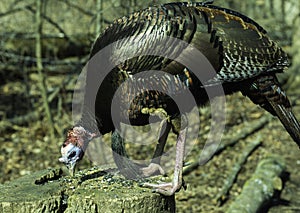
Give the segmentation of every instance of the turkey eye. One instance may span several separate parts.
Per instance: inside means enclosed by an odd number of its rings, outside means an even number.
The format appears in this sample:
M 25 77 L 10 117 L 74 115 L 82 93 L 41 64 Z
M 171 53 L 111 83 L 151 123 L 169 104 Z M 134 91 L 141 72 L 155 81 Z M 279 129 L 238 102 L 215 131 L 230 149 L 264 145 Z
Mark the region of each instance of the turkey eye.
M 74 150 L 69 156 L 68 158 L 73 158 L 76 154 L 76 152 Z

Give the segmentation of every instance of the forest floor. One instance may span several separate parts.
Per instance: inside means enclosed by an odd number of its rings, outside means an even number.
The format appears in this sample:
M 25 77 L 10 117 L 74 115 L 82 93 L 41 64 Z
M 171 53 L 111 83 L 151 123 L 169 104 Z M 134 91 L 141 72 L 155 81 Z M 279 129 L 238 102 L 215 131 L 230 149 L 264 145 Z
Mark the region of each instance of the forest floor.
M 43 169 L 58 167 L 65 168 L 58 160 L 65 133 L 72 125 L 71 98 L 74 87 L 73 80 L 76 80 L 81 67 L 80 61 L 85 61 L 82 55 L 87 55 L 94 37 L 94 23 L 96 19 L 88 11 L 88 16 L 80 14 L 77 7 L 64 5 L 70 1 L 48 1 L 47 15 L 59 24 L 60 28 L 68 35 L 82 35 L 77 40 L 83 43 L 77 47 L 64 39 L 44 40 L 49 49 L 44 57 L 60 55 L 67 58 L 61 66 L 49 64 L 50 69 L 46 72 L 48 89 L 49 94 L 55 94 L 50 106 L 53 111 L 55 127 L 57 132 L 57 138 L 53 139 L 49 138 L 49 127 L 43 111 L 36 73 L 35 63 L 14 56 L 33 54 L 35 46 L 34 33 L 35 33 L 34 16 L 29 15 L 27 5 L 21 14 L 9 16 L 2 20 L 4 36 L 9 29 L 13 32 L 26 32 L 30 39 L 25 43 L 17 38 L 9 39 L 2 50 L 5 52 L 6 48 L 13 46 L 18 51 L 11 57 L 13 68 L 9 65 L 0 71 L 0 184 L 7 182 Z M 241 191 L 244 184 L 254 172 L 258 163 L 267 156 L 274 154 L 283 158 L 286 164 L 286 170 L 284 176 L 283 190 L 275 196 L 271 202 L 266 205 L 262 212 L 300 212 L 300 201 L 296 198 L 300 197 L 300 151 L 277 118 L 272 118 L 266 125 L 214 156 L 206 163 L 183 177 L 188 189 L 179 191 L 176 195 L 178 212 L 223 212 L 232 202 Z M 264 1 L 249 1 L 249 5 L 257 4 L 256 10 L 243 11 L 239 5 L 246 5 L 247 1 L 219 1 L 218 5 L 230 6 L 228 4 L 235 5 L 236 10 L 261 17 L 253 19 L 263 23 L 275 40 L 284 41 L 284 46 L 289 45 L 292 39 L 288 37 L 292 35 L 298 26 L 296 22 L 288 27 L 282 26 L 280 19 L 290 21 L 293 13 L 289 9 L 295 9 L 297 4 L 287 1 L 282 1 L 277 5 L 289 12 L 267 9 L 263 12 Z M 222 139 L 223 144 L 227 143 L 239 133 L 250 126 L 259 119 L 272 116 L 254 104 L 248 99 L 237 93 L 226 98 L 224 137 Z M 237 160 L 248 144 L 258 139 L 262 142 L 260 146 L 250 153 L 222 206 L 216 205 L 216 197 L 232 171 L 233 166 L 237 164 Z M 193 162 L 197 161 L 207 138 L 211 122 L 210 110 L 206 107 L 200 110 L 200 131 L 197 138 L 187 156 L 186 162 Z M 112 163 L 112 157 L 109 149 L 103 149 L 104 156 L 99 155 L 99 150 L 110 147 L 110 136 L 106 135 L 102 138 L 103 144 L 95 142 L 90 144 L 90 150 L 78 166 L 77 170 L 82 170 L 93 166 L 89 159 Z M 296 116 L 300 121 L 300 76 L 295 78 L 291 77 L 294 86 L 286 90 L 293 107 Z M 129 144 L 127 146 L 130 157 L 136 159 L 150 159 L 153 153 L 153 144 L 151 147 Z M 103 16 L 108 22 L 124 13 L 124 9 L 108 2 Z M 10 123 L 10 119 L 29 115 L 34 112 L 34 118 L 20 125 Z M 44 28 L 45 35 L 60 32 L 53 26 L 46 21 Z M 94 0 L 82 5 L 83 12 L 96 9 Z M 175 135 L 171 133 L 166 150 L 175 145 Z M 26 1 L 16 1 L 15 5 L 18 12 L 20 7 L 29 3 Z M 3 1 L 3 8 L 14 8 L 11 1 Z M 73 53 L 74 49 L 79 50 L 80 57 L 76 58 L 77 54 Z M 142 142 L 143 138 L 136 138 L 137 143 Z M 6 57 L 3 56 L 2 64 L 6 64 Z M 75 1 L 75 5 L 80 5 L 82 1 Z M 295 47 L 287 49 L 293 49 L 297 52 L 299 48 Z M 168 169 L 168 176 L 172 175 L 172 171 Z M 146 3 L 142 1 L 136 1 L 141 5 Z M 300 15 L 294 12 L 295 19 Z M 296 35 L 295 41 L 300 41 Z M 1 14 L 5 16 L 4 9 Z M 281 3 L 286 3 L 285 8 Z M 59 87 L 58 93 L 54 92 Z
M 286 173 L 284 178 L 284 187 L 281 193 L 276 195 L 271 202 L 264 207 L 260 212 L 300 212 L 300 201 L 297 199 L 300 194 L 299 185 L 300 187 L 300 171 L 299 148 L 290 137 L 278 119 L 273 118 L 261 129 L 255 132 L 231 147 L 229 147 L 219 154 L 215 156 L 207 163 L 185 177 L 185 180 L 188 184 L 188 190 L 179 192 L 177 196 L 177 207 L 180 212 L 223 212 L 231 203 L 240 192 L 246 180 L 249 179 L 254 172 L 259 161 L 268 156 L 274 154 L 282 157 L 286 164 Z M 252 122 L 258 119 L 262 116 L 270 116 L 269 114 L 246 99 L 239 93 L 227 98 L 226 129 L 224 133 L 224 141 L 234 137 L 236 133 L 252 125 Z M 262 143 L 247 159 L 240 172 L 223 205 L 219 207 L 216 204 L 216 197 L 229 175 L 232 171 L 232 167 L 237 164 L 237 160 L 247 145 L 254 142 L 259 136 Z M 296 93 L 288 96 L 295 105 L 293 108 L 295 113 L 299 118 L 300 110 L 300 102 Z M 193 152 L 191 158 L 195 157 L 198 153 Z
M 245 182 L 253 173 L 259 161 L 269 155 L 275 154 L 283 158 L 287 166 L 284 181 L 284 188 L 263 210 L 263 212 L 300 212 L 300 201 L 297 199 L 300 195 L 300 162 L 299 155 L 300 151 L 283 127 L 278 119 L 273 118 L 261 129 L 254 132 L 249 136 L 216 155 L 207 163 L 185 176 L 184 179 L 187 184 L 187 191 L 182 190 L 176 195 L 178 212 L 223 212 L 240 192 L 242 187 Z M 47 130 L 47 124 L 43 120 L 30 123 L 26 126 L 19 126 L 15 125 L 7 129 L 0 138 L 0 183 L 12 180 L 24 175 L 30 174 L 35 171 L 51 167 L 64 167 L 58 161 L 60 154 L 60 146 L 63 142 L 63 138 L 59 138 L 55 141 L 51 141 L 45 133 Z M 222 142 L 230 140 L 238 132 L 252 125 L 252 122 L 259 119 L 264 116 L 270 116 L 269 114 L 252 103 L 240 94 L 236 94 L 226 97 L 226 115 L 224 136 Z M 227 198 L 222 206 L 218 206 L 215 201 L 217 195 L 231 171 L 232 166 L 236 164 L 237 159 L 246 145 L 256 140 L 259 135 L 262 143 L 248 158 L 229 193 Z M 186 162 L 196 161 L 201 152 L 202 142 L 206 139 L 210 124 L 210 118 L 209 113 L 200 115 L 201 129 L 199 137 L 187 157 Z M 288 94 L 293 105 L 296 116 L 300 119 L 300 101 L 297 94 L 300 94 L 299 90 L 288 90 Z M 61 129 L 67 129 L 71 119 L 71 113 L 67 111 L 60 116 L 60 123 L 66 123 Z M 16 96 L 19 91 L 14 91 L 14 94 L 7 99 L 1 99 L 8 102 L 2 102 L 1 109 L 4 110 L 7 105 L 11 104 L 11 98 L 21 96 Z M 142 159 L 144 149 L 130 149 L 130 156 L 138 155 Z M 86 156 L 84 162 L 80 164 L 78 169 L 84 169 L 92 166 Z M 23 101 L 21 99 L 15 98 L 15 105 L 21 107 Z M 20 86 L 12 85 L 11 89 L 21 87 L 20 82 L 14 82 Z M 104 140 L 107 144 L 110 137 L 105 135 Z M 174 141 L 175 136 L 171 134 L 170 138 Z M 3 92 L 7 86 L 1 88 Z M 144 155 L 150 152 L 145 151 Z M 209 110 L 204 109 L 204 112 Z

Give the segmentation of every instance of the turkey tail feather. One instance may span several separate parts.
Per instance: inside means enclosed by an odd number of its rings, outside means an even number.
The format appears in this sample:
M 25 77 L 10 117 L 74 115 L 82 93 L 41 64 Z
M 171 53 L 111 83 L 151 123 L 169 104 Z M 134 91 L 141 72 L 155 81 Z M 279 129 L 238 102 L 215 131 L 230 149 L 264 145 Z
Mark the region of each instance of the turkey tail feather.
M 287 131 L 300 148 L 300 126 L 298 121 L 292 111 L 292 108 L 288 99 L 284 91 L 280 86 L 276 76 L 274 75 L 267 75 L 265 76 L 261 76 L 254 80 L 250 82 L 251 86 L 246 86 L 242 91 L 242 93 L 250 98 L 254 103 L 259 105 L 268 111 L 275 116 L 277 116 Z
M 275 112 L 277 116 L 280 120 L 284 126 L 287 131 L 300 148 L 300 126 L 296 118 L 291 109 L 284 106 L 285 105 L 278 104 L 271 100 L 268 100 L 270 104 Z

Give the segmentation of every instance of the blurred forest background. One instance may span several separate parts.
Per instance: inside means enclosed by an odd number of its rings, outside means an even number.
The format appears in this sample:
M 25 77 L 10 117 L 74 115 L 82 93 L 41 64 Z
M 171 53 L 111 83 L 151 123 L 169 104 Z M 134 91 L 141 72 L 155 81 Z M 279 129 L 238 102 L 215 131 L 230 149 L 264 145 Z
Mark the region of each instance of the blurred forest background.
M 60 147 L 63 141 L 66 130 L 73 125 L 72 116 L 72 94 L 77 79 L 88 58 L 90 49 L 97 36 L 115 19 L 140 9 L 156 4 L 171 2 L 160 0 L 16 0 L 1 0 L 0 5 L 0 140 L 0 184 L 5 182 L 41 169 L 52 167 L 63 166 L 57 161 L 60 154 Z M 265 28 L 272 39 L 277 41 L 289 55 L 291 63 L 291 67 L 282 79 L 288 92 L 295 107 L 296 116 L 300 119 L 300 85 L 300 11 L 300 0 L 215 0 L 214 5 L 225 7 L 238 11 L 252 18 Z M 267 153 L 276 153 L 286 158 L 288 166 L 287 170 L 299 180 L 300 152 L 277 120 L 272 121 L 260 134 L 269 136 L 263 139 L 263 146 L 250 158 L 249 167 L 245 166 L 243 174 L 233 192 L 239 193 L 239 188 L 253 171 L 258 160 Z M 194 175 L 198 177 L 193 186 L 202 185 L 203 188 L 191 194 L 184 192 L 177 198 L 182 201 L 195 199 L 192 210 L 198 210 L 205 200 L 204 196 L 211 198 L 218 193 L 218 186 L 213 186 L 215 182 L 205 183 L 205 176 L 214 168 L 223 171 L 221 176 L 224 178 L 229 170 L 231 164 L 244 145 L 241 145 L 215 158 L 212 163 L 186 179 L 192 183 Z M 225 134 L 230 135 L 230 130 L 238 131 L 255 119 L 265 115 L 263 111 L 243 98 L 240 94 L 228 98 L 226 129 Z M 290 190 L 287 200 L 291 199 L 295 193 L 300 193 L 300 181 L 296 181 Z M 216 174 L 212 172 L 213 180 L 221 185 L 223 179 L 218 179 Z M 91 165 L 86 159 L 80 168 L 84 168 Z M 300 211 L 300 201 L 298 201 L 299 209 L 295 202 L 293 207 Z M 203 120 L 209 122 L 209 116 L 204 115 Z M 205 207 L 209 211 L 215 207 Z M 200 154 L 194 151 L 195 156 Z

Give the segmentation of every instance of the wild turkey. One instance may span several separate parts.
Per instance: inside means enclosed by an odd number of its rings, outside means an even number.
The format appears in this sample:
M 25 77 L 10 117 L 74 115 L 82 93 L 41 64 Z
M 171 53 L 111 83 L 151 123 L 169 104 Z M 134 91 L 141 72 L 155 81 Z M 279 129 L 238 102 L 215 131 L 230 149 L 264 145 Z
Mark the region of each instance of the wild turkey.
M 154 155 L 155 159 L 146 169 L 142 168 L 139 173 L 146 176 L 158 172 L 163 173 L 159 164 L 160 159 L 168 134 L 171 129 L 178 135 L 176 146 L 176 162 L 173 183 L 157 185 L 151 185 L 156 191 L 166 195 L 173 194 L 182 187 L 182 175 L 183 159 L 186 131 L 186 120 L 185 113 L 192 109 L 187 103 L 179 110 L 174 99 L 185 101 L 186 94 L 192 94 L 198 106 L 205 104 L 209 99 L 207 91 L 222 85 L 224 93 L 229 94 L 239 91 L 255 103 L 279 118 L 287 131 L 300 147 L 300 126 L 292 111 L 288 98 L 278 82 L 275 74 L 283 71 L 288 65 L 287 57 L 283 50 L 267 36 L 266 31 L 259 25 L 249 18 L 235 11 L 212 5 L 212 0 L 202 3 L 170 3 L 148 8 L 117 20 L 107 28 L 94 44 L 88 66 L 83 114 L 81 120 L 68 132 L 68 136 L 61 149 L 62 155 L 60 161 L 65 163 L 71 172 L 74 172 L 74 167 L 77 161 L 81 160 L 89 141 L 93 138 L 107 133 L 112 132 L 112 147 L 117 165 L 122 169 L 127 166 L 136 166 L 120 156 L 126 156 L 123 139 L 118 131 L 120 123 L 113 123 L 113 116 L 117 116 L 118 121 L 133 125 L 142 126 L 148 124 L 151 113 L 164 118 L 164 131 L 162 131 L 160 140 Z M 192 69 L 179 62 L 181 57 L 196 63 L 200 58 L 195 58 L 189 46 L 200 51 L 212 65 L 214 71 L 201 69 L 201 66 Z M 154 85 L 157 89 L 150 89 L 142 85 Z M 182 41 L 185 45 L 175 42 L 174 39 Z M 123 84 L 122 91 L 117 89 Z M 113 44 L 113 48 L 104 49 Z M 161 56 L 162 49 L 166 57 Z M 215 91 L 214 96 L 221 95 Z M 105 71 L 111 67 L 111 72 Z M 132 56 L 127 58 L 123 55 Z M 138 55 L 146 52 L 148 54 Z M 162 70 L 158 72 L 152 70 Z

